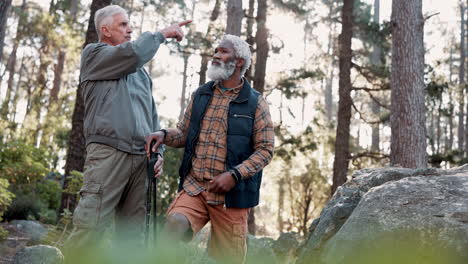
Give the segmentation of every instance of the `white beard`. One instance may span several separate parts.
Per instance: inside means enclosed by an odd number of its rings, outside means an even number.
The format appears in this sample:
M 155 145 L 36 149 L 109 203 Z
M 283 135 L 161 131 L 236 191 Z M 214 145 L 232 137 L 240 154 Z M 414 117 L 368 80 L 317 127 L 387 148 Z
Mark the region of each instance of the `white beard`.
M 208 69 L 207 74 L 210 79 L 216 81 L 220 81 L 229 79 L 233 74 L 236 68 L 236 66 L 235 61 L 231 61 L 227 63 L 225 63 L 222 61 L 216 61 L 220 63 L 220 65 L 213 65 L 212 63 Z

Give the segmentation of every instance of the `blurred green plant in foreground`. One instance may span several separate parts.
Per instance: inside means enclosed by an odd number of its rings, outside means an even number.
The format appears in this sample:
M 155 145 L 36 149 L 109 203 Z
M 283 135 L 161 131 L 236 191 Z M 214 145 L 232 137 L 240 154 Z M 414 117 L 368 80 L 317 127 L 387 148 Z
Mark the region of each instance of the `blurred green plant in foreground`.
M 453 237 L 445 228 L 424 228 L 418 229 L 410 227 L 406 227 L 398 230 L 386 231 L 377 231 L 370 233 L 368 238 L 342 241 L 333 241 L 333 246 L 329 247 L 322 253 L 322 257 L 320 262 L 311 262 L 310 258 L 305 263 L 350 264 L 464 264 L 468 263 L 468 235 L 465 230 Z
M 324 252 L 327 257 L 318 259 L 309 259 L 300 263 L 323 264 L 333 264 L 344 263 L 351 264 L 468 264 L 468 257 L 450 243 L 438 239 L 429 232 L 425 234 L 427 240 L 421 242 L 421 237 L 412 233 L 388 232 L 378 238 L 366 241 L 354 241 L 350 240 L 342 243 L 352 243 L 351 248 L 339 244 L 335 247 L 328 248 L 328 252 Z M 181 264 L 216 263 L 207 255 L 206 250 L 196 243 L 192 242 L 187 244 L 175 242 L 170 238 L 159 235 L 156 246 L 136 245 L 125 242 L 111 243 L 105 242 L 98 245 L 92 245 L 86 250 L 76 251 L 65 255 L 67 264 L 97 263 L 102 264 L 122 264 L 132 263 L 139 264 L 154 263 Z M 261 263 L 277 264 L 282 263 L 294 263 L 296 259 L 280 259 L 266 244 L 264 249 L 257 248 L 254 252 L 247 252 L 246 264 Z M 227 259 L 217 263 L 237 263 Z

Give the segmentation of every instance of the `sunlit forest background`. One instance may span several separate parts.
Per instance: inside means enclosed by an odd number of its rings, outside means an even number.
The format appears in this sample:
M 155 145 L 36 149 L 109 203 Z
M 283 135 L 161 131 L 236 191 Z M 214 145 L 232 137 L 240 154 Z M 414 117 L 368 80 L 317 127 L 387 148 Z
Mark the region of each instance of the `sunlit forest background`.
M 181 42 L 169 41 L 161 47 L 152 61 L 145 66 L 152 76 L 155 98 L 163 127 L 173 127 L 181 116 L 192 93 L 207 80 L 206 70 L 217 42 L 226 33 L 239 35 L 251 45 L 253 64 L 245 76 L 268 101 L 275 127 L 276 143 L 274 160 L 264 171 L 260 206 L 251 211 L 248 231 L 258 236 L 276 237 L 283 232 L 296 232 L 301 236 L 307 235 L 309 227 L 338 186 L 346 180 L 346 176 L 357 169 L 388 166 L 391 162 L 391 114 L 406 98 L 391 100 L 391 68 L 400 66 L 392 64 L 392 1 L 367 0 L 355 1 L 349 11 L 353 17 L 348 69 L 349 84 L 347 89 L 344 67 L 340 60 L 346 58 L 344 37 L 349 24 L 343 23 L 343 1 L 317 0 L 246 0 L 242 1 L 200 0 L 131 0 L 127 1 L 27 0 L 0 0 L 0 214 L 3 222 L 18 219 L 32 219 L 57 226 L 57 245 L 61 244 L 72 225 L 70 221 L 81 183 L 84 158 L 84 142 L 79 131 L 82 127 L 83 104 L 77 96 L 80 56 L 84 44 L 97 40 L 88 24 L 98 5 L 118 4 L 128 10 L 133 29 L 133 40 L 146 31 L 155 31 L 178 21 L 192 19 L 193 23 L 185 29 L 186 38 Z M 427 156 L 427 166 L 448 168 L 466 163 L 468 159 L 468 107 L 466 77 L 466 2 L 459 0 L 423 0 L 424 44 L 401 42 L 393 45 L 416 45 L 424 58 L 423 91 L 425 128 L 420 132 L 425 141 L 425 151 L 413 150 Z M 167 148 L 164 175 L 158 186 L 158 210 L 161 220 L 177 189 L 178 171 L 182 150 Z M 340 114 L 340 105 L 349 107 L 349 115 Z M 350 137 L 336 136 L 341 131 Z M 0 237 L 8 235 L 1 231 Z

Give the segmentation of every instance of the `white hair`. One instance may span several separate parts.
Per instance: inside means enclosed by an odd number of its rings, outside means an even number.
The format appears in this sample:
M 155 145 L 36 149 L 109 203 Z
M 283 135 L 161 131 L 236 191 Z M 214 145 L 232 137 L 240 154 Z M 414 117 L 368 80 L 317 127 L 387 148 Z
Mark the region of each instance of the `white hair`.
M 223 40 L 229 41 L 229 42 L 233 44 L 236 58 L 241 58 L 244 60 L 244 64 L 241 69 L 241 76 L 243 76 L 251 64 L 251 52 L 248 43 L 237 36 L 228 34 L 224 36 Z
M 99 41 L 101 38 L 101 26 L 104 25 L 111 25 L 113 22 L 113 16 L 117 14 L 122 14 L 127 15 L 127 14 L 126 10 L 121 7 L 117 5 L 111 5 L 104 7 L 96 11 L 94 19 L 95 27 L 98 35 Z

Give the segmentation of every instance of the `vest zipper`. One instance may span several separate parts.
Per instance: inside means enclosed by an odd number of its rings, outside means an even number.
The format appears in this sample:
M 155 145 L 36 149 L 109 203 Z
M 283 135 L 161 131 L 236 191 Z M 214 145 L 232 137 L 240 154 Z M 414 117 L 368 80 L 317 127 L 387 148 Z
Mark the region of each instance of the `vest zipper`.
M 246 118 L 253 119 L 252 117 L 247 115 L 233 114 L 233 116 L 237 118 L 238 117 Z

